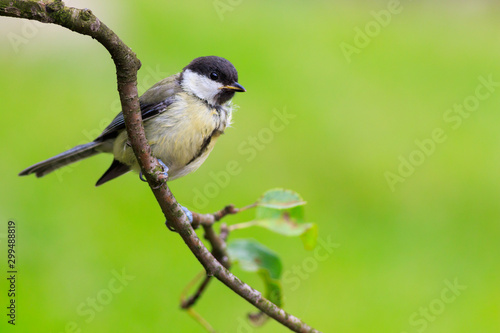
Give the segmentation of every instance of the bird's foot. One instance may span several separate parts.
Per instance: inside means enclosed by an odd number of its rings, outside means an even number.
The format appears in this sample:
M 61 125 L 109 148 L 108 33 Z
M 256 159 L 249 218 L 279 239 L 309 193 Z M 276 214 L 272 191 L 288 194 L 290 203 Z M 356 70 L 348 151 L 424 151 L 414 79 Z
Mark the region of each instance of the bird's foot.
M 162 176 L 163 177 L 166 179 L 168 179 L 168 173 L 169 169 L 164 162 L 160 159 L 158 159 L 159 164 L 163 167 L 163 171 Z M 142 169 L 139 174 L 139 177 L 141 181 L 146 182 L 148 181 L 143 177 Z
M 185 213 L 189 221 L 189 223 L 192 223 L 193 221 L 193 217 L 192 213 L 186 208 L 187 207 L 181 206 L 182 209 Z M 173 228 L 169 223 L 167 219 L 165 222 L 165 224 L 170 231 L 176 232 L 175 228 Z
M 168 173 L 169 169 L 167 165 L 160 159 L 158 159 L 159 164 L 163 167 L 163 173 L 162 173 L 165 180 L 167 180 L 169 176 Z

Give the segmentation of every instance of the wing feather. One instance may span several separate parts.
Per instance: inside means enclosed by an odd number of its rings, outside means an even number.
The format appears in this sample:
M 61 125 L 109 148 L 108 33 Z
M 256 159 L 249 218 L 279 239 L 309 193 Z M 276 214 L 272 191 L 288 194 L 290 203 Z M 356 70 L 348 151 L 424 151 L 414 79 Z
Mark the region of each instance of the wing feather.
M 175 101 L 175 95 L 182 91 L 179 79 L 180 74 L 176 74 L 160 81 L 153 86 L 142 95 L 139 100 L 140 102 L 141 114 L 144 122 L 145 121 L 152 118 L 164 112 L 168 111 L 169 106 Z M 104 130 L 95 141 L 105 141 L 116 137 L 125 127 L 124 117 L 121 111 Z

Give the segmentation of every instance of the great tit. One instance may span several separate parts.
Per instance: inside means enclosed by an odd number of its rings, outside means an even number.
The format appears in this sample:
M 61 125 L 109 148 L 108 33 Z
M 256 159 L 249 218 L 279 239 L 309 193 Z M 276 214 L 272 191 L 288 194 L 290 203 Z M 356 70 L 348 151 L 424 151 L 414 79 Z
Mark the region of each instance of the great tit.
M 211 152 L 217 139 L 231 122 L 233 108 L 231 100 L 236 92 L 246 92 L 245 88 L 238 83 L 238 74 L 234 66 L 226 59 L 215 56 L 206 56 L 195 59 L 180 72 L 161 80 L 144 93 L 139 100 L 146 136 L 151 147 L 152 154 L 168 168 L 168 179 L 172 180 L 188 174 L 198 169 Z M 97 186 L 133 170 L 140 172 L 140 167 L 129 144 L 122 113 L 121 111 L 96 139 L 89 143 L 77 146 L 58 155 L 29 167 L 21 172 L 20 176 L 35 173 L 37 177 L 41 177 L 59 168 L 102 152 L 114 154 L 114 160 L 109 168 L 97 182 Z

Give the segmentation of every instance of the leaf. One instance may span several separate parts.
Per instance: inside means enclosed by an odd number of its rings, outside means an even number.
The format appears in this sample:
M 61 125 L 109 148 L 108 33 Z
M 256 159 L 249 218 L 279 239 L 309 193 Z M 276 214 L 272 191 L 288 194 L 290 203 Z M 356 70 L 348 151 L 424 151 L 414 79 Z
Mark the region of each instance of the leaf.
M 239 265 L 243 270 L 251 272 L 257 272 L 264 282 L 266 291 L 266 298 L 267 298 L 281 308 L 282 302 L 281 278 L 282 268 L 281 261 L 275 252 L 254 240 L 246 239 L 238 239 L 229 243 L 227 249 L 231 262 L 239 264 Z
M 294 237 L 300 236 L 305 248 L 310 251 L 315 247 L 318 233 L 316 224 L 312 223 L 304 223 L 304 206 L 305 202 L 297 193 L 290 190 L 278 189 L 274 189 L 266 192 L 257 203 L 256 214 L 255 220 L 247 223 L 246 226 L 257 226 L 265 228 L 274 232 L 285 236 Z
M 311 251 L 316 247 L 318 235 L 318 228 L 316 224 L 314 223 L 309 223 L 310 227 L 302 234 L 300 236 L 303 243 L 305 249 Z
M 278 209 L 285 209 L 303 205 L 307 204 L 300 196 L 299 194 L 293 191 L 289 190 L 281 189 L 278 188 L 267 191 L 257 202 L 258 206 L 271 208 Z
M 270 278 L 278 280 L 281 277 L 282 267 L 281 261 L 277 255 L 273 251 L 254 240 L 248 239 L 236 239 L 228 244 L 227 250 L 230 257 L 231 261 L 236 262 L 240 265 L 243 270 L 251 272 L 259 272 L 263 270 L 269 273 Z

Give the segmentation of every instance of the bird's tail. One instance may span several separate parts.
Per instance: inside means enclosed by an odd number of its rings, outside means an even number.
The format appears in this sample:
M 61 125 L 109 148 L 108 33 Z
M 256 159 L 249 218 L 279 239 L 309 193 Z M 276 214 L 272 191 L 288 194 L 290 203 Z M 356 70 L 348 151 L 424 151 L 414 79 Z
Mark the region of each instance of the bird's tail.
M 35 173 L 37 177 L 42 177 L 51 172 L 62 167 L 86 158 L 94 155 L 100 152 L 96 148 L 103 144 L 103 142 L 96 142 L 94 141 L 89 143 L 80 145 L 77 146 L 60 154 L 46 160 L 33 165 L 24 170 L 19 173 L 19 176 L 23 176 Z

